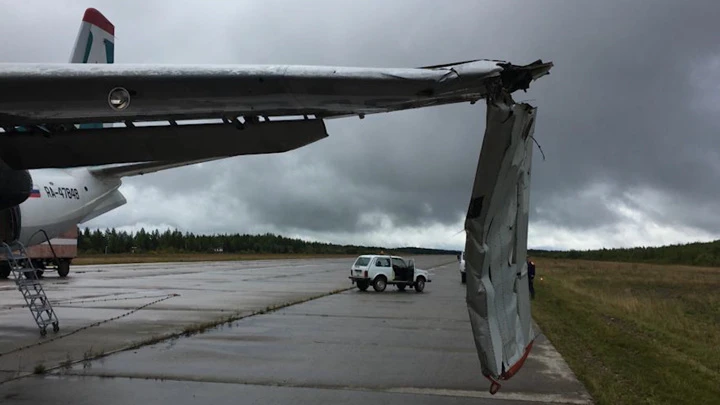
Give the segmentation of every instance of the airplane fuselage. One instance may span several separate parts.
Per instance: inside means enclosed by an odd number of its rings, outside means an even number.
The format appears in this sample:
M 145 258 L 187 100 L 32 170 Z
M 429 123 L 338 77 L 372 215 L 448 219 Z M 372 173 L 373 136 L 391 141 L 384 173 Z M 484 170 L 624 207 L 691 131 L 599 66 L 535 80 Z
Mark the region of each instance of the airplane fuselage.
M 45 236 L 38 230 L 44 230 L 50 239 L 55 238 L 72 227 L 92 219 L 126 203 L 125 199 L 118 189 L 122 183 L 121 179 L 116 177 L 101 177 L 93 175 L 87 168 L 69 169 L 48 169 L 34 170 L 30 172 L 33 180 L 33 192 L 29 198 L 19 206 L 22 220 L 22 226 L 19 240 L 27 247 L 46 242 Z

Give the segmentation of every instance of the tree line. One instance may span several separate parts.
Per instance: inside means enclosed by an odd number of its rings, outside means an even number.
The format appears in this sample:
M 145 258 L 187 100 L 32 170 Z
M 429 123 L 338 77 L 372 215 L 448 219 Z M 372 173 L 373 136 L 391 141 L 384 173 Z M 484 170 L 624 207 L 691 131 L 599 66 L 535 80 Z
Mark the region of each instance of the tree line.
M 579 259 L 603 261 L 629 262 L 644 263 L 690 265 L 701 266 L 720 267 L 720 240 L 709 242 L 699 242 L 669 245 L 657 247 L 645 247 L 586 250 L 553 251 L 547 250 L 532 250 L 528 253 L 533 256 L 563 259 Z
M 254 235 L 248 234 L 227 234 L 201 235 L 168 229 L 162 232 L 158 230 L 147 231 L 143 229 L 133 232 L 118 231 L 114 228 L 103 230 L 86 228 L 82 231 L 78 230 L 78 254 L 170 253 L 209 253 L 262 254 L 373 254 L 383 251 L 388 254 L 423 255 L 457 255 L 458 251 L 452 250 L 406 247 L 391 249 L 379 246 L 341 245 L 290 238 L 270 233 Z M 528 254 L 532 256 L 565 259 L 583 259 L 588 260 L 692 265 L 701 266 L 720 266 L 720 240 L 711 242 L 700 242 L 653 247 L 646 247 L 558 251 L 560 250 L 529 250 Z
M 455 255 L 457 251 L 408 247 L 393 249 L 375 246 L 341 245 L 290 238 L 270 233 L 254 235 L 246 234 L 228 234 L 200 235 L 168 229 L 162 232 L 158 230 L 147 231 L 143 228 L 136 232 L 117 231 L 115 228 L 102 231 L 98 229 L 92 231 L 87 227 L 82 231 L 78 228 L 78 254 L 99 254 L 103 253 L 114 254 L 139 253 L 195 253 L 278 254 L 364 254 L 377 253 L 381 251 L 390 254 L 446 254 Z

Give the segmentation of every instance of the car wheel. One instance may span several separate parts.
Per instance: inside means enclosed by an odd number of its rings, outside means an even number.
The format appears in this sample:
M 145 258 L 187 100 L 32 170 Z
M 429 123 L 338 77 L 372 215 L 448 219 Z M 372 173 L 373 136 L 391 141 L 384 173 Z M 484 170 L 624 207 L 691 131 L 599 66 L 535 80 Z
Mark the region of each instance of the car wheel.
M 368 281 L 362 280 L 358 280 L 357 282 L 357 286 L 360 291 L 365 291 L 367 290 L 369 286 Z
M 461 283 L 465 284 L 466 282 L 466 273 L 461 273 Z
M 387 282 L 384 276 L 377 276 L 373 282 L 373 287 L 376 292 L 382 292 L 386 289 L 387 283 Z
M 419 293 L 423 291 L 425 287 L 425 278 L 421 276 L 420 278 L 419 276 L 415 284 L 415 291 Z

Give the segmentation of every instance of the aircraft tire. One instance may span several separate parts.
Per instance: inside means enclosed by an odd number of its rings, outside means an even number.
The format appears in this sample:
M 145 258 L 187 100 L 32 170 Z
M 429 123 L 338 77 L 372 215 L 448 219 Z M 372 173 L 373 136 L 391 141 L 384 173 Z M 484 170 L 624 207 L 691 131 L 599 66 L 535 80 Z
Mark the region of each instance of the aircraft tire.
M 8 262 L 4 261 L 0 263 L 0 279 L 7 279 L 11 273 L 11 269 Z
M 70 261 L 66 259 L 63 259 L 59 261 L 57 270 L 58 274 L 61 278 L 65 278 L 69 273 L 70 269 Z
M 42 270 L 37 269 L 36 268 L 34 272 L 26 272 L 24 273 L 24 277 L 27 279 L 41 279 L 44 273 Z

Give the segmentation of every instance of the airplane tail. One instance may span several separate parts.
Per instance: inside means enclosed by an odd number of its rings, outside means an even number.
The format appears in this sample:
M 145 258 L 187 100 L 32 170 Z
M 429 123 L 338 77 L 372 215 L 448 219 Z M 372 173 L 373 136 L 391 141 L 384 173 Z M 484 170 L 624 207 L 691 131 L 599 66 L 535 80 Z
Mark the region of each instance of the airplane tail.
M 71 55 L 70 63 L 114 63 L 114 44 L 115 40 L 114 33 L 115 27 L 104 15 L 94 8 L 87 8 L 84 14 L 80 27 L 74 48 Z
M 88 8 L 85 12 L 80 26 L 74 47 L 71 53 L 70 63 L 93 63 L 110 64 L 114 63 L 114 36 L 115 26 L 100 12 L 94 8 Z M 101 123 L 85 123 L 77 126 L 81 129 L 92 128 L 101 128 L 105 125 Z

